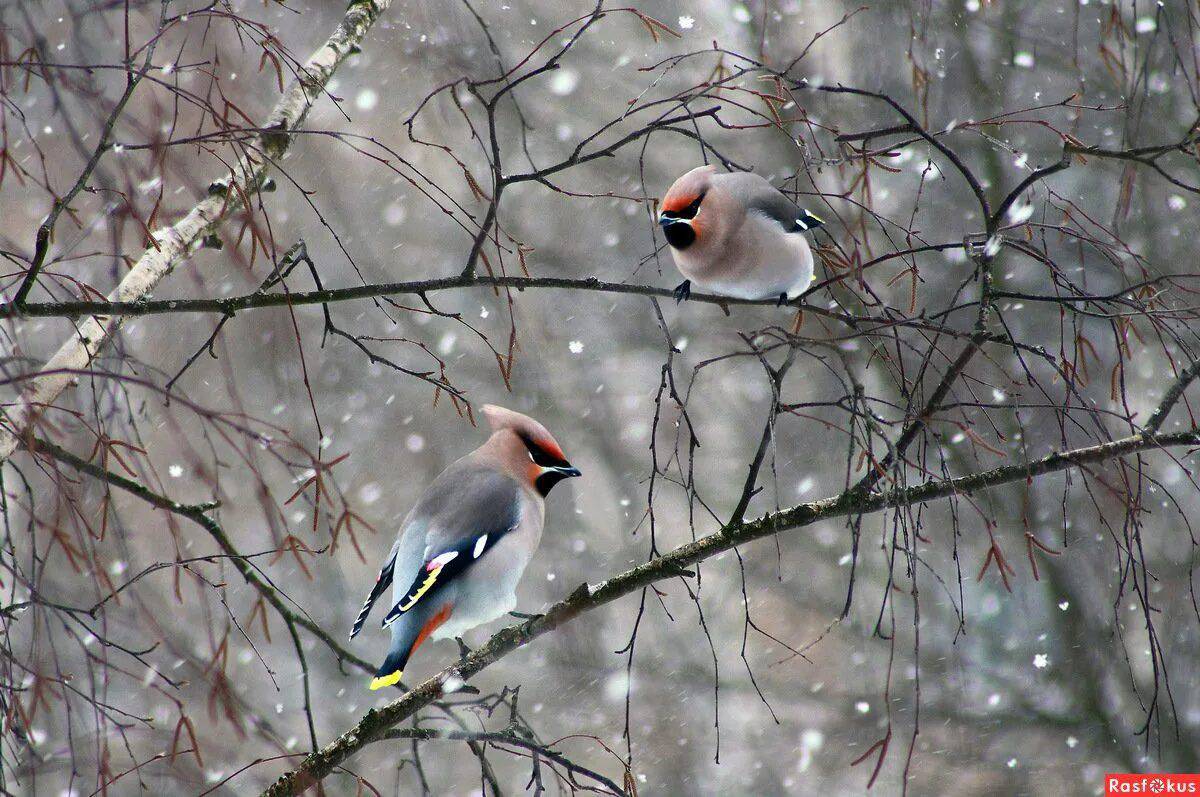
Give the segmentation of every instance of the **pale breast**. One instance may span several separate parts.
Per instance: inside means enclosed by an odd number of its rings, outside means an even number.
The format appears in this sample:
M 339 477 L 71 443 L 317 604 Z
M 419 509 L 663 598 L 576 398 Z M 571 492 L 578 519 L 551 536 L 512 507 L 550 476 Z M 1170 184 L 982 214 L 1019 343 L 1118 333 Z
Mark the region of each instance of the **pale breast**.
M 750 213 L 737 232 L 719 252 L 700 246 L 693 246 L 681 252 L 673 250 L 676 265 L 684 276 L 693 281 L 698 289 L 743 299 L 764 299 L 786 294 L 791 298 L 803 292 L 812 283 L 813 269 L 812 253 L 802 234 L 784 232 L 776 221 L 760 214 Z
M 516 604 L 516 588 L 540 541 L 543 525 L 544 507 L 528 496 L 522 494 L 522 507 L 521 518 L 515 530 L 506 535 L 458 578 L 453 597 L 454 608 L 449 619 L 431 634 L 436 639 L 460 637 L 468 630 L 501 617 L 514 609 Z

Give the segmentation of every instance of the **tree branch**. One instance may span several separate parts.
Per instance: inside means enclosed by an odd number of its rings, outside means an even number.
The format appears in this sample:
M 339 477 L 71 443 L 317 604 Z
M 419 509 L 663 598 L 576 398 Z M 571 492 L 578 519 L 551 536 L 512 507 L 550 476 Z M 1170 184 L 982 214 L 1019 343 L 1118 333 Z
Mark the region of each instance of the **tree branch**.
M 281 797 L 299 794 L 317 783 L 365 745 L 386 737 L 392 728 L 445 694 L 443 685 L 451 678 L 467 680 L 499 659 L 577 617 L 637 591 L 729 549 L 786 530 L 804 527 L 832 518 L 927 502 L 1145 451 L 1180 445 L 1200 445 L 1200 429 L 1163 435 L 1133 435 L 1107 443 L 1057 452 L 1033 461 L 998 468 L 948 480 L 933 480 L 911 487 L 863 495 L 852 488 L 834 497 L 767 514 L 754 521 L 735 523 L 594 586 L 584 584 L 537 619 L 496 632 L 483 646 L 382 708 L 369 710 L 357 725 L 319 751 L 305 757 L 299 766 L 283 775 L 263 793 L 263 797 Z
M 278 159 L 290 146 L 294 137 L 287 133 L 302 121 L 341 62 L 356 49 L 381 13 L 390 5 L 390 0 L 354 0 L 330 37 L 311 56 L 277 102 L 263 127 L 275 132 L 256 136 L 246 152 L 263 152 L 265 157 L 242 156 L 229 175 L 211 185 L 209 195 L 177 222 L 152 233 L 152 242 L 108 298 L 114 302 L 132 302 L 147 296 L 157 284 L 202 243 L 204 237 L 243 202 L 243 198 L 257 189 L 267 174 L 271 161 Z M 95 315 L 85 319 L 44 366 L 45 374 L 31 381 L 14 411 L 9 416 L 9 428 L 0 428 L 0 463 L 16 451 L 19 435 L 35 421 L 43 408 L 55 401 L 72 382 L 61 370 L 86 367 L 123 323 L 124 315 Z

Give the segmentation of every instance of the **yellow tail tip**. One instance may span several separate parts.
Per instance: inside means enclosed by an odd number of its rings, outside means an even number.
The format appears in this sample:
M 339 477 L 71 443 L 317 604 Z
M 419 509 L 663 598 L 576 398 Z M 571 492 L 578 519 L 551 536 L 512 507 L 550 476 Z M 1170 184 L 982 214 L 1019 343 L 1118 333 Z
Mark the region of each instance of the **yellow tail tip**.
M 385 676 L 375 677 L 370 683 L 369 688 L 373 691 L 382 688 L 394 685 L 402 679 L 403 672 L 399 670 Z

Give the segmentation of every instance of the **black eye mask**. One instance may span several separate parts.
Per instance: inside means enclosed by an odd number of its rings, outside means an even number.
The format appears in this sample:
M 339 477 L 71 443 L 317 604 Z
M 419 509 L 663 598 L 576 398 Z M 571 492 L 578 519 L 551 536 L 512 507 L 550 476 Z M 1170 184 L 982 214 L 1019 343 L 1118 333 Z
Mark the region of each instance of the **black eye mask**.
M 700 206 L 706 194 L 702 192 L 695 200 L 679 211 L 665 211 L 661 214 L 663 218 L 689 220 L 695 218 L 698 212 Z
M 571 464 L 565 460 L 552 456 L 538 446 L 529 438 L 522 436 L 522 441 L 529 452 L 531 460 L 537 465 L 541 467 L 567 467 Z

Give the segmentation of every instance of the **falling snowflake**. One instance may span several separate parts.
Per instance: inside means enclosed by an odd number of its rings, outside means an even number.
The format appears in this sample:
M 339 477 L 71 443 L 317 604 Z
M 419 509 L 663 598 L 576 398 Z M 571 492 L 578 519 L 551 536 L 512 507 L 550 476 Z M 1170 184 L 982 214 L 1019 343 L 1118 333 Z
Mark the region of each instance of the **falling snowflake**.
M 861 714 L 867 714 L 870 710 L 870 706 L 868 702 L 864 701 L 860 701 L 855 704 L 855 709 Z
M 569 342 L 568 347 L 572 354 L 580 354 L 583 350 L 584 346 L 582 341 L 577 340 L 573 340 Z
M 1034 208 L 1032 204 L 1028 203 L 1014 203 L 1009 209 L 1008 213 L 1011 224 L 1021 224 L 1030 219 L 1034 213 Z
M 695 23 L 695 19 L 690 16 L 680 16 L 678 19 L 678 24 L 681 29 L 686 30 L 692 29 Z
M 1045 669 L 1048 665 L 1048 654 L 1040 653 L 1034 656 L 1033 661 L 1033 666 L 1038 669 Z
M 175 478 L 180 478 L 183 474 L 183 467 L 177 464 L 173 464 L 169 466 L 168 470 L 170 477 Z
M 555 95 L 562 96 L 567 96 L 574 92 L 579 82 L 580 77 L 578 72 L 571 69 L 560 69 L 555 75 L 551 82 L 551 90 Z
M 1032 68 L 1035 63 L 1034 57 L 1031 52 L 1022 51 L 1015 54 L 1013 61 L 1014 65 L 1024 68 Z
M 358 109 L 362 111 L 369 111 L 375 108 L 378 103 L 378 93 L 369 88 L 364 88 L 357 93 L 355 100 L 355 104 Z
M 1069 601 L 1064 600 L 1058 604 L 1058 608 L 1062 611 L 1067 611 L 1069 607 Z

